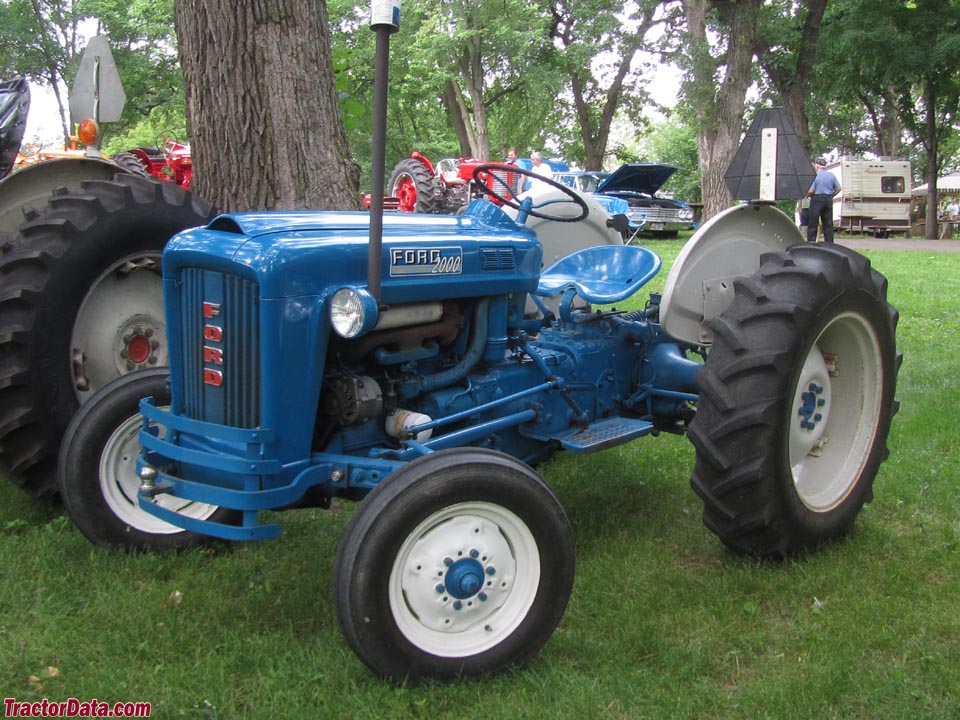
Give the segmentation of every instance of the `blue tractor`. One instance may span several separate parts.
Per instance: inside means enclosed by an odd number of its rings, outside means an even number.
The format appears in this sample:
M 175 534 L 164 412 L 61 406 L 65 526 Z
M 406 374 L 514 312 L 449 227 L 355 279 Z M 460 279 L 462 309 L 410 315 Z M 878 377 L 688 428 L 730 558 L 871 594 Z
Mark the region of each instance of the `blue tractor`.
M 524 200 L 474 201 L 462 216 L 393 214 L 385 217 L 375 279 L 367 277 L 370 215 L 350 212 L 242 213 L 218 217 L 205 227 L 178 234 L 163 251 L 163 278 L 171 367 L 124 375 L 84 404 L 68 429 L 60 459 L 59 482 L 65 505 L 82 531 L 97 545 L 166 548 L 210 537 L 245 540 L 273 537 L 280 527 L 259 522 L 259 511 L 347 498 L 361 500 L 339 547 L 333 578 L 338 618 L 348 643 L 373 671 L 397 681 L 487 674 L 532 656 L 546 642 L 565 611 L 574 577 L 573 541 L 563 507 L 533 467 L 558 449 L 587 454 L 659 432 L 686 432 L 697 449 L 692 485 L 704 503 L 704 521 L 731 549 L 765 557 L 805 551 L 848 532 L 871 491 L 895 408 L 895 311 L 886 303 L 886 282 L 861 255 L 839 246 L 806 244 L 789 218 L 769 204 L 738 205 L 708 222 L 682 251 L 663 289 L 635 310 L 617 310 L 659 271 L 660 259 L 647 248 L 611 244 L 579 250 L 541 269 L 551 226 L 565 231 L 587 221 L 588 205 L 576 191 L 558 184 L 555 193 Z M 531 216 L 542 220 L 536 233 L 525 224 Z
M 681 251 L 660 293 L 637 294 L 660 270 L 660 258 L 647 248 L 608 241 L 624 225 L 578 191 L 551 180 L 552 191 L 520 199 L 497 177 L 517 168 L 491 164 L 474 168 L 474 179 L 497 200 L 475 199 L 461 215 L 381 214 L 348 212 L 236 213 L 176 235 L 164 248 L 161 267 L 170 368 L 131 372 L 108 384 L 81 407 L 67 429 L 58 460 L 58 483 L 66 508 L 84 534 L 98 545 L 153 549 L 180 546 L 211 537 L 249 541 L 276 536 L 279 526 L 261 522 L 261 511 L 360 499 L 339 546 L 333 572 L 334 606 L 346 642 L 375 673 L 399 683 L 490 674 L 532 657 L 546 643 L 565 612 L 574 581 L 574 543 L 564 508 L 534 467 L 557 450 L 588 454 L 662 432 L 686 433 L 697 449 L 691 484 L 704 503 L 703 521 L 729 548 L 756 556 L 782 556 L 807 551 L 850 532 L 886 455 L 899 359 L 895 344 L 896 312 L 886 300 L 886 281 L 865 258 L 840 246 L 807 244 L 789 218 L 767 201 L 737 205 L 707 221 Z M 378 74 L 374 156 L 374 187 L 382 187 L 386 80 Z M 380 43 L 398 22 L 399 3 L 386 2 L 377 63 L 386 66 Z

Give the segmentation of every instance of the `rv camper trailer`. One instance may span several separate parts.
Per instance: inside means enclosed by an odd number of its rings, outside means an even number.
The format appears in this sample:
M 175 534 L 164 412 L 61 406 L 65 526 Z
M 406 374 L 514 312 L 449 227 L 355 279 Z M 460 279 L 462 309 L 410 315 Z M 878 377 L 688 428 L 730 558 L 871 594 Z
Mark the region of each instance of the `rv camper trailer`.
M 842 189 L 834 201 L 834 225 L 840 231 L 869 233 L 881 238 L 893 233 L 910 233 L 911 175 L 910 161 L 889 159 L 867 160 L 860 158 L 845 157 L 837 162 L 825 167 L 837 177 Z

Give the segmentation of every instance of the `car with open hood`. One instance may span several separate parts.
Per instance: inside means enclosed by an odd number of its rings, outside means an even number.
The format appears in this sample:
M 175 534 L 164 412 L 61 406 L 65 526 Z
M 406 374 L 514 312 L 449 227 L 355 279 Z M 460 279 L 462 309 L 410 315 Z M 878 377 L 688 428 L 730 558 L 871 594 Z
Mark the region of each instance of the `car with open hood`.
M 626 210 L 617 210 L 627 215 L 631 231 L 661 237 L 675 237 L 680 230 L 691 229 L 694 225 L 694 211 L 687 203 L 677 199 L 659 197 L 655 194 L 680 167 L 674 165 L 646 162 L 626 163 L 612 173 L 593 171 L 555 174 L 556 179 L 584 192 L 591 192 L 600 197 L 614 198 L 626 202 Z

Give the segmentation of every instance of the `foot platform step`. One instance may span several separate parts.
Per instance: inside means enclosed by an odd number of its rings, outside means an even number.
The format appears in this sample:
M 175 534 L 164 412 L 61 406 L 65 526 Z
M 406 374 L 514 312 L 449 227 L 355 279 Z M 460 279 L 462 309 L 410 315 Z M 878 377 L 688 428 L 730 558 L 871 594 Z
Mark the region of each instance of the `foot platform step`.
M 551 439 L 558 440 L 563 448 L 572 452 L 581 453 L 595 452 L 618 445 L 650 433 L 653 429 L 653 424 L 644 420 L 616 417 L 595 422 L 583 430 L 575 430 L 555 436 Z

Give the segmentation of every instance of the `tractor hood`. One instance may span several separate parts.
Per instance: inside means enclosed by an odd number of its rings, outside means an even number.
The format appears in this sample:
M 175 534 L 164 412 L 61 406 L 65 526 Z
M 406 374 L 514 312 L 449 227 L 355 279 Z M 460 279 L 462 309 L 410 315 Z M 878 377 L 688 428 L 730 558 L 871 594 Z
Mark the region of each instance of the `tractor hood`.
M 599 185 L 595 192 L 600 193 L 639 193 L 653 196 L 680 167 L 664 164 L 641 162 L 624 164 L 616 170 Z
M 238 213 L 217 217 L 207 226 L 182 232 L 168 242 L 163 255 L 164 280 L 175 283 L 190 268 L 242 277 L 257 284 L 260 298 L 269 299 L 309 296 L 322 297 L 345 285 L 366 285 L 370 221 L 369 212 L 301 211 L 297 212 Z M 532 230 L 519 226 L 492 203 L 476 200 L 462 216 L 395 213 L 384 216 L 381 270 L 383 302 L 400 303 L 516 292 L 531 292 L 536 289 L 543 252 Z

